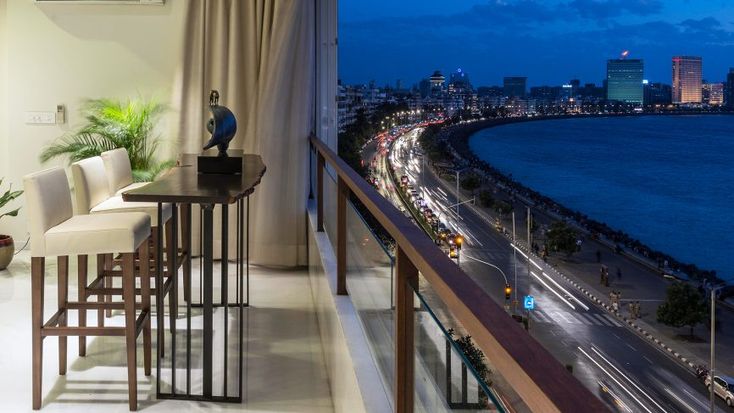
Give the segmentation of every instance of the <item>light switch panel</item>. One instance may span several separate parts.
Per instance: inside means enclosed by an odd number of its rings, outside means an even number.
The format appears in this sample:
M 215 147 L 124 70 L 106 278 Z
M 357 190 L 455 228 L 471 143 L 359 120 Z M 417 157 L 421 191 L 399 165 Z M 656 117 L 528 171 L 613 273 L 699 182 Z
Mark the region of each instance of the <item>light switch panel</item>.
M 25 114 L 25 124 L 37 124 L 41 125 L 48 124 L 56 124 L 56 113 L 52 111 L 26 111 Z

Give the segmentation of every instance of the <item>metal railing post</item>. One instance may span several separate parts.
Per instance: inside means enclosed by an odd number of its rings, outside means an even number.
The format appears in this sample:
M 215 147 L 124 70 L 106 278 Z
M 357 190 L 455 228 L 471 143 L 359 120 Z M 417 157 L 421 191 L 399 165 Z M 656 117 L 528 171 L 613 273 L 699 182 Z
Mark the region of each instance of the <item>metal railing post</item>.
M 346 284 L 346 270 L 347 262 L 346 257 L 347 253 L 346 226 L 346 212 L 347 198 L 349 191 L 348 187 L 339 174 L 338 181 L 337 206 L 337 249 L 336 253 L 337 257 L 337 295 L 348 295 Z
M 317 217 L 317 232 L 324 232 L 324 189 L 324 175 L 325 161 L 324 157 L 321 152 L 317 150 Z
M 395 290 L 396 294 L 395 307 L 395 413 L 412 413 L 414 408 L 414 316 L 413 312 L 414 290 L 418 283 L 418 271 L 398 244 L 396 255 L 396 263 Z

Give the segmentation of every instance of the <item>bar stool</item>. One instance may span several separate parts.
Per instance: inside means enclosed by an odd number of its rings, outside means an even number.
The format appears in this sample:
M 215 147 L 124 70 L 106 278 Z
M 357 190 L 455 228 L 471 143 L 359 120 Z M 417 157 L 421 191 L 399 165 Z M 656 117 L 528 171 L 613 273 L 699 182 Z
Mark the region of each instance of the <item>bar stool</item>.
M 118 148 L 101 153 L 100 157 L 103 161 L 107 177 L 110 195 L 120 196 L 124 192 L 144 186 L 149 182 L 133 182 L 133 174 L 128 151 L 124 148 Z M 186 265 L 189 264 L 188 254 L 191 254 L 187 247 L 177 252 L 181 254 L 180 260 L 183 260 L 185 268 L 185 274 L 190 273 L 186 271 Z M 183 277 L 184 291 L 184 296 L 187 301 L 190 296 L 190 292 L 189 277 Z M 181 220 L 182 234 L 188 234 L 190 230 L 187 220 Z M 186 216 L 190 213 L 190 204 L 181 204 L 182 215 Z M 171 230 L 167 225 L 166 230 L 170 232 Z M 158 236 L 155 230 L 153 237 Z M 167 254 L 172 255 L 170 249 Z M 168 232 L 166 236 L 170 240 Z M 183 258 L 185 253 L 186 259 Z
M 112 215 L 73 215 L 71 197 L 66 174 L 62 168 L 53 168 L 25 176 L 24 185 L 31 238 L 32 321 L 33 387 L 32 406 L 34 410 L 40 409 L 42 401 L 42 379 L 43 339 L 48 336 L 59 336 L 59 374 L 66 375 L 67 336 L 124 336 L 126 340 L 129 410 L 137 410 L 137 375 L 136 338 L 143 331 L 144 361 L 144 372 L 147 377 L 151 371 L 151 339 L 150 278 L 147 266 L 140 266 L 141 290 L 141 313 L 136 318 L 135 251 L 139 253 L 142 261 L 148 259 L 148 248 L 146 241 L 150 235 L 150 219 L 147 214 L 135 212 Z M 79 279 L 86 278 L 86 255 L 91 254 L 105 254 L 122 253 L 122 303 L 92 303 L 81 300 L 74 302 L 68 300 L 68 255 L 79 255 Z M 107 308 L 124 309 L 124 327 L 75 327 L 67 325 L 68 310 L 80 310 L 80 316 L 90 309 L 103 309 Z M 48 321 L 44 322 L 44 298 L 45 258 L 58 256 L 58 309 Z M 85 294 L 80 291 L 80 299 Z
M 150 217 L 152 228 L 152 246 L 157 245 L 158 223 L 157 203 L 137 202 L 124 202 L 120 195 L 110 196 L 109 181 L 104 163 L 101 157 L 92 157 L 71 164 L 71 168 L 75 188 L 76 206 L 76 214 L 83 215 L 99 215 L 138 212 L 144 213 Z M 161 288 L 163 297 L 169 294 L 170 324 L 174 325 L 178 306 L 176 292 L 171 293 L 174 285 L 172 277 L 176 276 L 179 265 L 177 254 L 173 252 L 172 213 L 172 204 L 163 204 L 162 217 L 166 227 L 167 249 L 167 265 L 163 275 L 167 279 L 162 286 L 156 285 L 154 290 Z M 97 278 L 89 285 L 96 286 L 104 283 L 104 291 L 118 291 L 112 287 L 112 278 L 121 275 L 119 271 L 113 270 L 117 262 L 112 257 L 108 256 L 98 256 L 98 265 Z M 156 262 L 159 258 L 153 248 L 153 263 L 148 260 L 147 267 L 157 268 Z M 103 318 L 99 312 L 98 325 L 103 326 Z M 104 299 L 98 298 L 98 301 L 107 301 L 111 296 L 107 294 Z M 146 264 L 141 258 L 140 263 L 141 267 Z M 83 355 L 83 350 L 80 346 L 80 355 Z M 149 272 L 151 276 L 155 276 L 155 272 Z M 85 318 L 79 323 L 87 323 Z M 163 349 L 163 342 L 159 345 Z

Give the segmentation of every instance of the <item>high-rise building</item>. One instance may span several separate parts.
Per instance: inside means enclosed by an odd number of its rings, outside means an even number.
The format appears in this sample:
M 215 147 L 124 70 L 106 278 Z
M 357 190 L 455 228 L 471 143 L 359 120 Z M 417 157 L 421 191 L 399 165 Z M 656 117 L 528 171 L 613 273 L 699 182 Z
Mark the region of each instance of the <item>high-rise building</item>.
M 624 59 L 611 59 L 607 61 L 607 99 L 609 100 L 633 104 L 643 104 L 643 71 L 644 67 L 642 59 Z
M 730 68 L 727 76 L 725 102 L 728 107 L 734 108 L 734 68 Z
M 698 103 L 702 103 L 702 61 L 701 57 L 687 56 L 676 56 L 672 58 L 672 103 L 677 104 Z
M 702 103 L 707 104 L 713 106 L 719 106 L 723 105 L 724 101 L 724 83 L 703 83 L 702 88 Z
M 504 89 L 504 95 L 507 97 L 518 97 L 522 98 L 525 97 L 527 88 L 527 77 L 522 77 L 517 76 L 513 77 L 504 77 L 503 85 Z
M 659 83 L 649 83 L 644 85 L 644 105 L 669 105 L 671 102 L 671 86 L 667 84 Z
M 432 88 L 442 89 L 444 85 L 445 81 L 445 78 L 438 69 L 437 71 L 436 69 L 429 79 L 431 84 Z

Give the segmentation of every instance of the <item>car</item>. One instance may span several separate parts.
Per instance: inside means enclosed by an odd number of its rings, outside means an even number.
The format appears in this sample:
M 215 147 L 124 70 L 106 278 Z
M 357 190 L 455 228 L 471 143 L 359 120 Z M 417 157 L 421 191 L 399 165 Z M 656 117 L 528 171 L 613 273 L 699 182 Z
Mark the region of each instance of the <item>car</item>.
M 730 407 L 734 406 L 734 378 L 727 376 L 714 376 L 714 393 L 721 398 L 725 400 L 726 404 Z M 711 380 L 709 375 L 705 381 L 706 385 L 710 392 L 711 386 Z
M 458 259 L 459 255 L 458 249 L 456 247 L 452 246 L 451 246 L 449 250 L 449 257 L 453 259 Z

